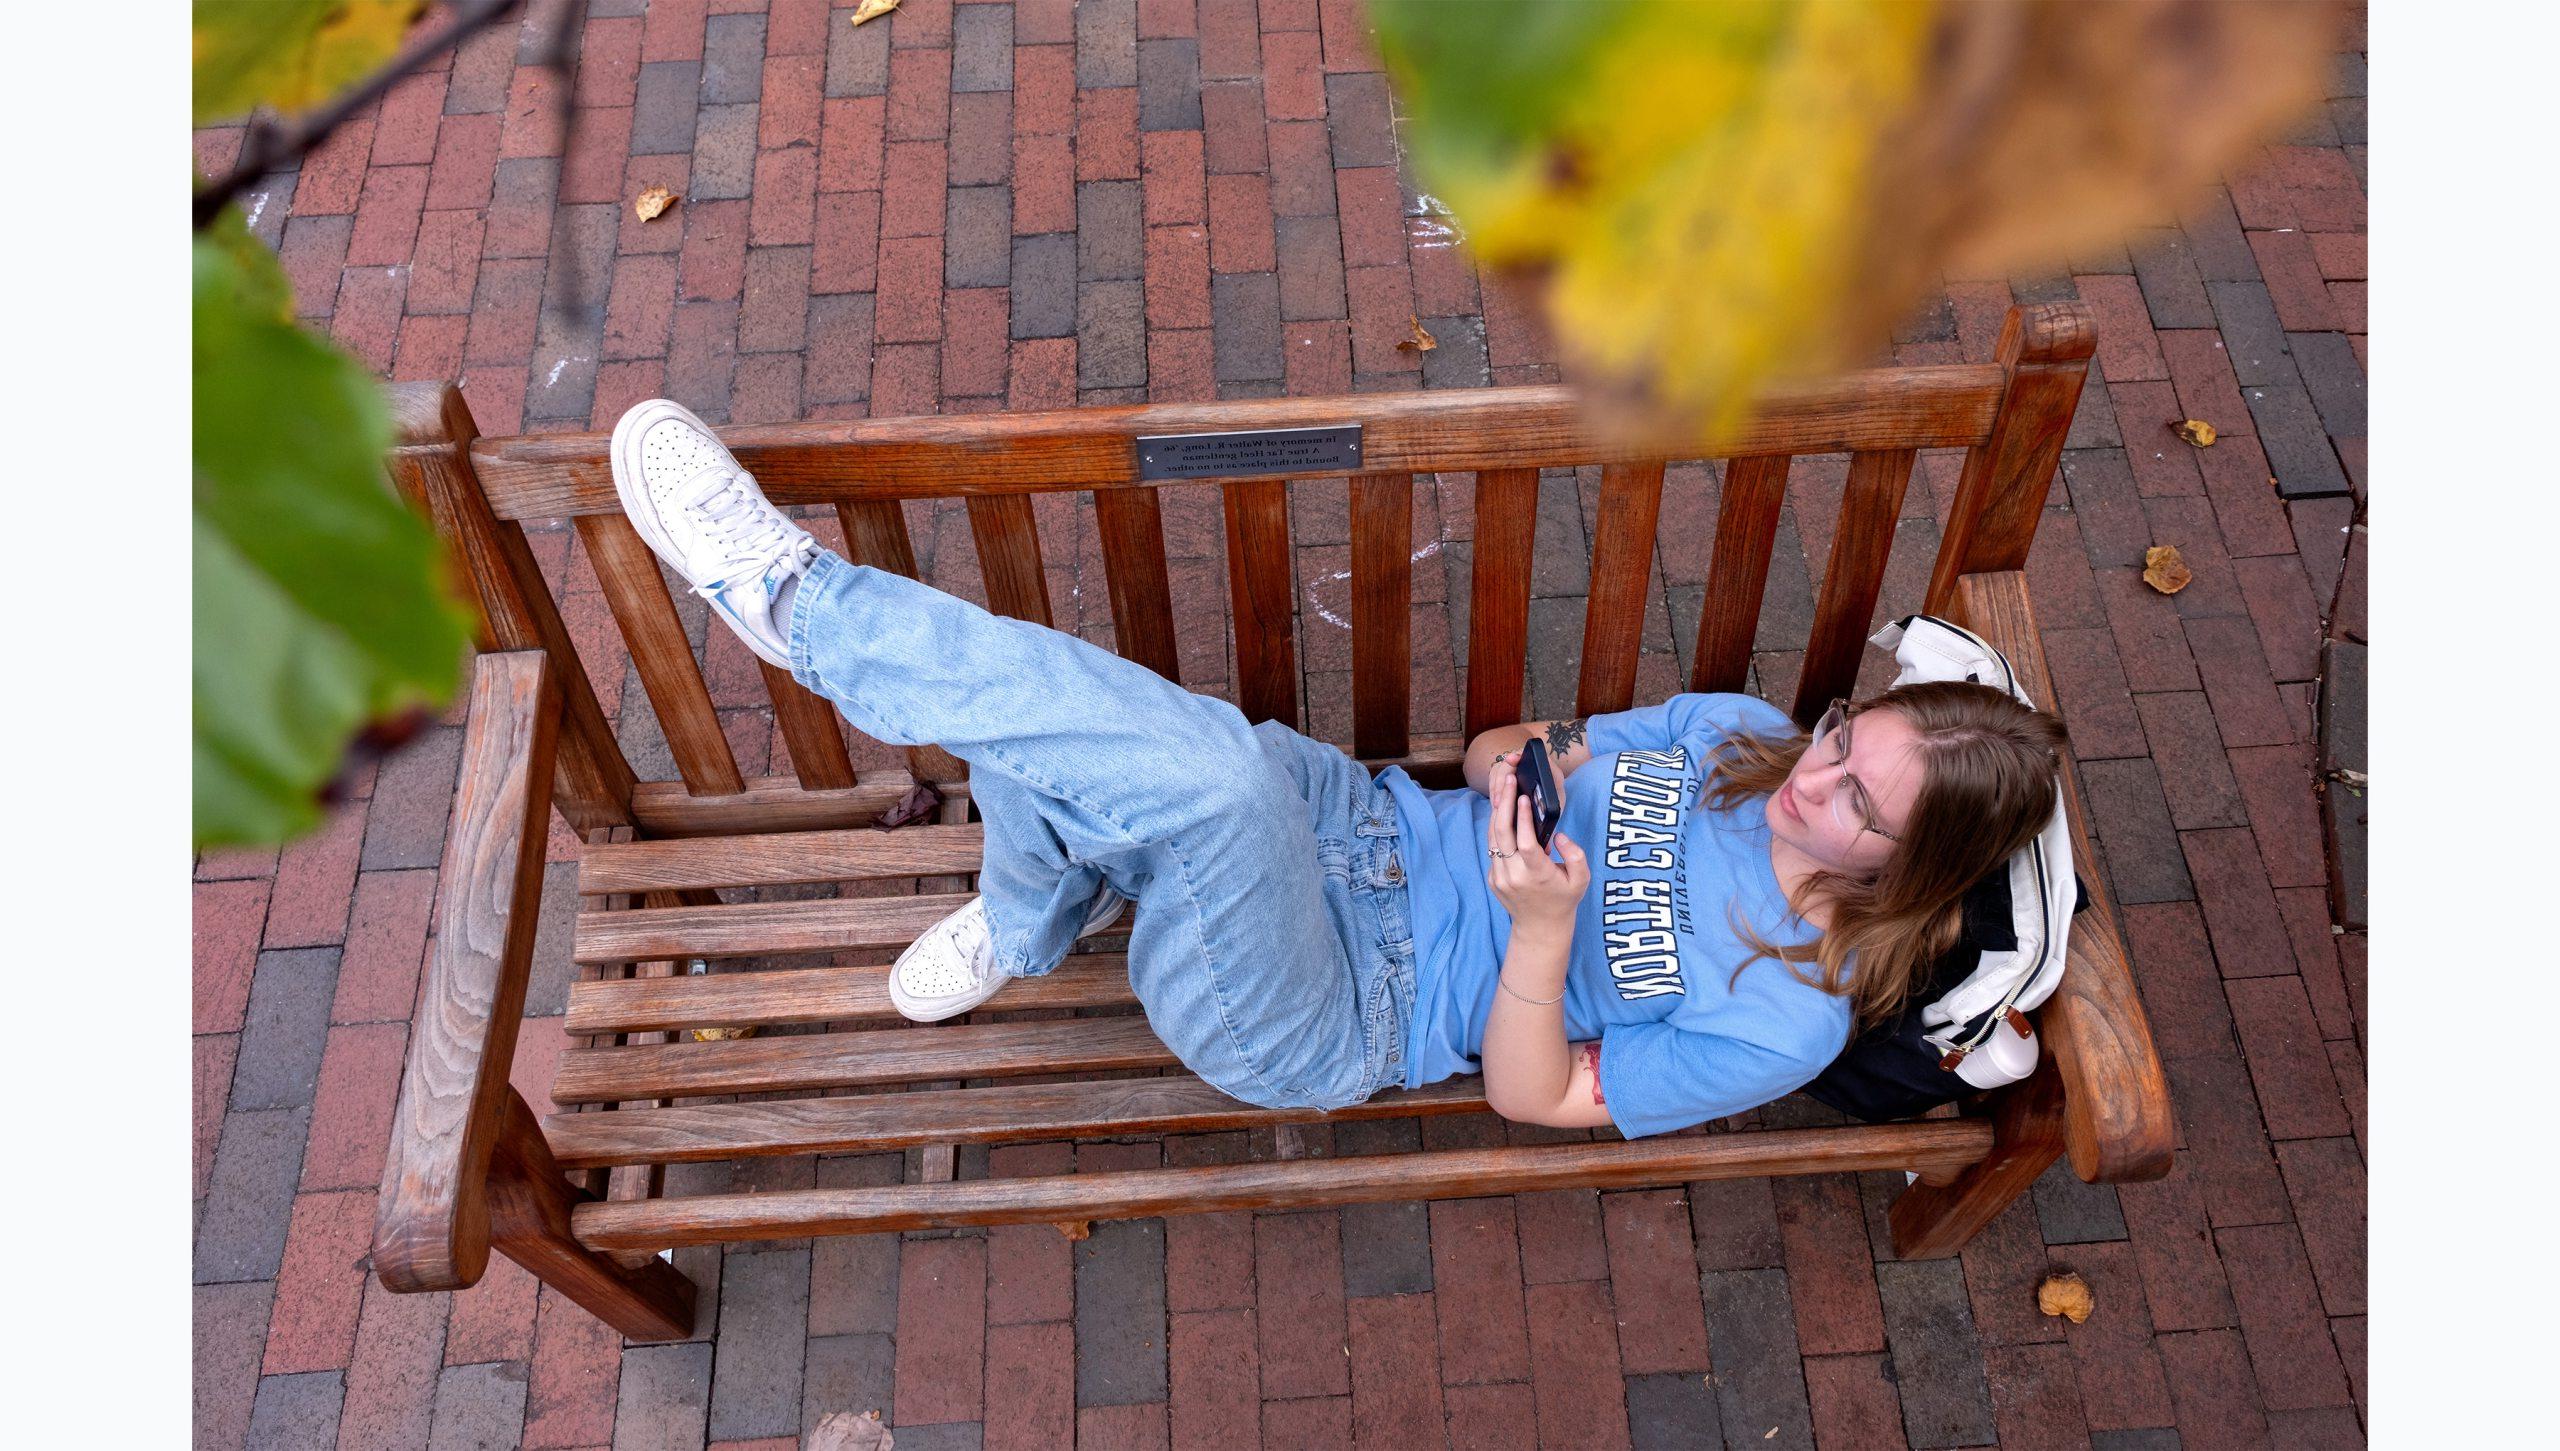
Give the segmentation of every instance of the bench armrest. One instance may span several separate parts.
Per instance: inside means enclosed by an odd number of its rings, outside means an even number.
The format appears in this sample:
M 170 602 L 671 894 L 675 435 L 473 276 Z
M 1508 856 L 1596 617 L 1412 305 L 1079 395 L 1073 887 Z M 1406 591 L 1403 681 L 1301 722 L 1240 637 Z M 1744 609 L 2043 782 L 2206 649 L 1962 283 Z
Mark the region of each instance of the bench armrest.
M 481 655 L 474 664 L 459 781 L 440 871 L 433 951 L 411 1035 L 379 1200 L 372 1266 L 388 1288 L 403 1292 L 467 1287 L 484 1273 L 490 1248 L 488 1177 L 510 1087 L 508 1079 L 530 968 L 541 890 L 560 706 L 545 653 L 535 650 Z
M 2170 1170 L 2174 1129 L 2166 1082 L 2107 896 L 2088 845 L 2087 820 L 2071 771 L 2062 778 L 2077 859 L 2092 902 L 2072 925 L 2069 965 L 2057 989 L 2038 1014 L 2038 1026 L 2061 1077 L 2066 1148 L 2076 1174 L 2089 1183 L 2159 1178 Z M 1957 584 L 1952 615 L 2007 655 L 2029 696 L 2051 709 L 2054 698 L 2022 572 L 2009 571 L 1964 575 Z

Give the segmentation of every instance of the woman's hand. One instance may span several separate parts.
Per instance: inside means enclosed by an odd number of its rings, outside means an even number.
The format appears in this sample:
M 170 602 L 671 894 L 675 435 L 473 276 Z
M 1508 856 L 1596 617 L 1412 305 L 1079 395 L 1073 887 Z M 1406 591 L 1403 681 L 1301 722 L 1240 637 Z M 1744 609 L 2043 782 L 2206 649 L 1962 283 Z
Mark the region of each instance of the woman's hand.
M 1590 876 L 1585 853 L 1559 829 L 1550 840 L 1561 861 L 1552 858 L 1537 843 L 1529 801 L 1517 788 L 1516 761 L 1506 758 L 1494 764 L 1489 782 L 1492 808 L 1488 832 L 1489 886 L 1511 916 L 1515 936 L 1525 931 L 1562 943 L 1569 941 L 1578 903 L 1588 888 Z

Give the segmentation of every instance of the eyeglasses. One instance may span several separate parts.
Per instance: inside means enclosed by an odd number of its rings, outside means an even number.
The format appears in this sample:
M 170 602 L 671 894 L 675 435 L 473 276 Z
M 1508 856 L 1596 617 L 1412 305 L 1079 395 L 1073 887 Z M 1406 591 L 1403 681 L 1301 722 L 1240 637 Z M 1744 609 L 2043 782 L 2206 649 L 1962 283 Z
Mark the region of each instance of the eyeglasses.
M 1899 842 L 1898 835 L 1882 828 L 1870 794 L 1856 777 L 1845 773 L 1840 777 L 1840 787 L 1830 795 L 1829 804 L 1834 821 L 1843 831 L 1870 831 L 1890 841 Z M 1830 764 L 1844 766 L 1849 756 L 1851 717 L 1846 700 L 1835 699 L 1814 727 L 1809 745 L 1831 741 Z

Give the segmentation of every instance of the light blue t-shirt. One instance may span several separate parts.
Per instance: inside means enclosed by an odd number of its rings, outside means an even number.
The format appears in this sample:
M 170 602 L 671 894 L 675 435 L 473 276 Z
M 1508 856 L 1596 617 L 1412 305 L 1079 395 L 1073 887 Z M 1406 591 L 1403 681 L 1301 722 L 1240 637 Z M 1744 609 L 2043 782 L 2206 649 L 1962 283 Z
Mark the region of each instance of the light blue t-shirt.
M 1628 1139 L 1680 1129 L 1770 1102 L 1809 1082 L 1844 1049 L 1852 1016 L 1849 1002 L 1804 983 L 1788 965 L 1763 957 L 1733 975 L 1753 951 L 1733 930 L 1741 922 L 1775 944 L 1810 941 L 1814 931 L 1788 908 L 1773 871 L 1763 802 L 1752 798 L 1728 812 L 1696 802 L 1715 745 L 1729 732 L 1784 733 L 1792 728 L 1783 711 L 1740 694 L 1681 694 L 1659 705 L 1588 718 L 1589 760 L 1567 779 L 1559 829 L 1585 850 L 1592 878 L 1578 910 L 1563 999 L 1567 1041 L 1600 1040 L 1599 1077 L 1606 1108 Z M 1401 815 L 1417 964 L 1417 993 L 1405 1088 L 1481 1070 L 1480 1056 L 1510 930 L 1510 916 L 1487 884 L 1489 799 L 1472 789 L 1427 790 L 1393 767 L 1383 772 Z

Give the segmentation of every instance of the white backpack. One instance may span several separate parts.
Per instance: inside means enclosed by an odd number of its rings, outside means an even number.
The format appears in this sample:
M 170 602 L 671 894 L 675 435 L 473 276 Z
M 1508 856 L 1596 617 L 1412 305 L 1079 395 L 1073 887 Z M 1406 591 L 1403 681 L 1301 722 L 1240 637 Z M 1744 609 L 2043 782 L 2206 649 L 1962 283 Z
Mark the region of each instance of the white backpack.
M 2015 950 L 1983 950 L 1976 970 L 1919 1011 L 1925 1042 L 1943 1053 L 1940 1064 L 1977 1090 L 2024 1080 L 2036 1066 L 2039 1050 L 2025 1013 L 2050 997 L 2065 970 L 2070 922 L 2078 901 L 2069 825 L 2059 791 L 2055 811 L 2039 836 L 2011 857 L 2007 871 Z M 1870 643 L 1892 652 L 1901 667 L 1893 685 L 1962 680 L 1997 686 L 2031 708 L 2037 704 L 2020 688 L 2008 659 L 1981 637 L 1936 617 L 1915 613 L 1872 635 Z

